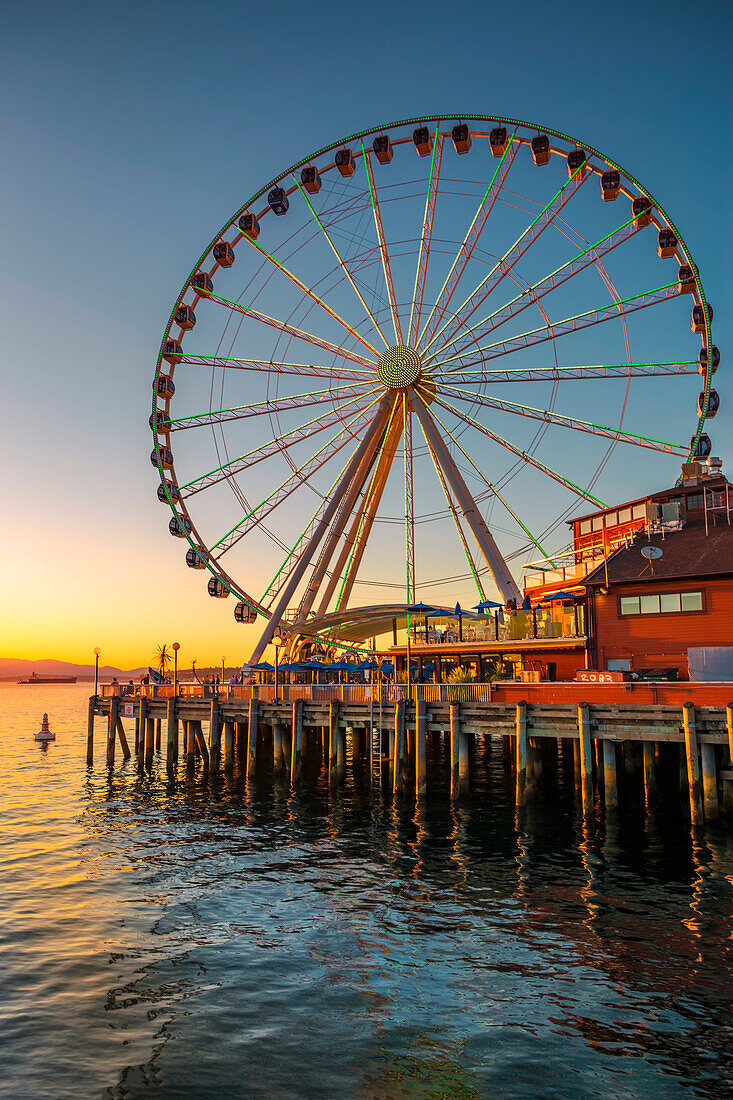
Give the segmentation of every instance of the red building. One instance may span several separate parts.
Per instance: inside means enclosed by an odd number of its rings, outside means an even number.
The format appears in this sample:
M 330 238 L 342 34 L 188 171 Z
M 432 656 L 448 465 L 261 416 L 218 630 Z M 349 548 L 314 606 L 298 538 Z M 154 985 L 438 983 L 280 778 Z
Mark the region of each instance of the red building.
M 682 485 L 647 500 L 647 523 L 628 546 L 618 550 L 585 578 L 589 664 L 594 668 L 666 673 L 684 680 L 689 677 L 688 649 L 733 646 L 733 494 L 726 479 L 719 477 L 705 480 L 687 479 Z

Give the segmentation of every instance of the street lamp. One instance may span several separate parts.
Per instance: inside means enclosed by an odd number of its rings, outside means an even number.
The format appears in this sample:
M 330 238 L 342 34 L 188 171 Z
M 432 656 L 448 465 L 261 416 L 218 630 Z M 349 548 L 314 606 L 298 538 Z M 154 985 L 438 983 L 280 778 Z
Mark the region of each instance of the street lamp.
M 221 681 L 222 685 L 224 684 L 225 674 L 225 660 L 226 660 L 225 656 L 222 656 L 222 674 Z
M 177 697 L 177 674 L 178 652 L 180 645 L 177 641 L 172 644 L 172 648 L 174 652 L 174 697 L 178 698 Z
M 279 650 L 285 643 L 285 641 L 278 630 L 272 638 L 272 644 L 275 650 L 275 661 L 274 680 L 275 684 L 274 703 L 278 703 L 278 679 L 279 657 Z
M 101 651 L 101 647 L 97 647 L 94 649 L 95 659 L 95 676 L 94 695 L 96 699 L 98 691 L 98 680 L 99 662 L 99 658 Z

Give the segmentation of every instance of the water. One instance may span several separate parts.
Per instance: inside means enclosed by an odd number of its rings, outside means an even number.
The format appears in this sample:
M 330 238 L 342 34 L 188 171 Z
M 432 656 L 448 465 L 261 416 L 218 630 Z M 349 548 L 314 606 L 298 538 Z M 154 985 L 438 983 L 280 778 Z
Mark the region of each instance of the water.
M 633 798 L 614 821 L 594 820 L 584 831 L 567 774 L 546 769 L 541 797 L 517 813 L 499 744 L 477 746 L 473 799 L 452 807 L 436 745 L 428 762 L 429 797 L 420 813 L 348 776 L 345 790 L 334 795 L 313 767 L 296 794 L 265 776 L 247 791 L 239 781 L 169 782 L 157 769 L 141 778 L 132 762 L 106 772 L 99 722 L 95 769 L 84 767 L 88 685 L 41 688 L 1 685 L 0 694 L 2 741 L 0 963 L 0 1097 L 34 1100 L 97 1097 L 273 1098 L 678 1097 L 731 1095 L 731 901 L 733 893 L 733 844 L 723 829 L 709 830 L 693 847 L 683 814 L 670 801 L 648 816 Z M 59 739 L 47 747 L 32 742 L 44 709 Z

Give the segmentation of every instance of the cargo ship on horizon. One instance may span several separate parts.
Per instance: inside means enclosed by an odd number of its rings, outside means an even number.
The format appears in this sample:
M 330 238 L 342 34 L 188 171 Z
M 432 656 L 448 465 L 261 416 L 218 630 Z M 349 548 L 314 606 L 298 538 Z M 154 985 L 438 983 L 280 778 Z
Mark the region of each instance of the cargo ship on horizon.
M 55 684 L 77 684 L 77 676 L 45 676 L 37 674 L 34 671 L 29 678 L 17 681 L 18 685 L 33 684 L 40 684 L 44 685 Z

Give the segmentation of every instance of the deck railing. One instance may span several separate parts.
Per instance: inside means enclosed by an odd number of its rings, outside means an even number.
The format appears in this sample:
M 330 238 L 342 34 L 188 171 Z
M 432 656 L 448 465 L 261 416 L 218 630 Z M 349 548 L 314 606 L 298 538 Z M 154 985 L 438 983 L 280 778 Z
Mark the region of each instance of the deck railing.
M 182 699 L 200 698 L 214 700 L 247 702 L 254 698 L 270 704 L 276 698 L 285 704 L 301 700 L 318 703 L 340 702 L 349 703 L 392 703 L 408 698 L 408 691 L 413 701 L 423 700 L 427 703 L 474 702 L 491 702 L 492 683 L 474 683 L 463 684 L 433 683 L 414 683 L 408 688 L 407 684 L 279 685 L 276 696 L 274 685 L 222 685 L 217 686 L 194 683 L 178 684 L 178 696 Z M 101 684 L 102 698 L 132 696 L 157 699 L 174 698 L 173 684 L 161 685 L 123 685 Z

